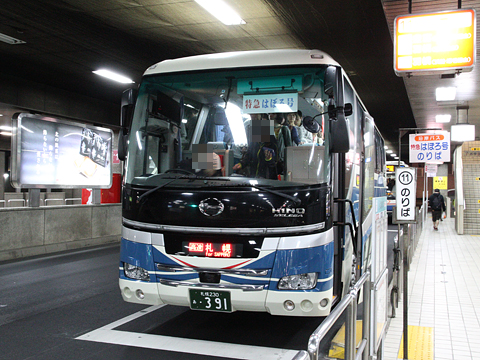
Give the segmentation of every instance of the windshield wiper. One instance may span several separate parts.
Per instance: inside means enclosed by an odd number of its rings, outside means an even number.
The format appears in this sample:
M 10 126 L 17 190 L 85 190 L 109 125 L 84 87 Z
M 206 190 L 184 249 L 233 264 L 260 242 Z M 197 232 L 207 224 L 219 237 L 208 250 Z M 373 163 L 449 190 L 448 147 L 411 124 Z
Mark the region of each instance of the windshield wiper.
M 179 179 L 187 178 L 187 176 L 179 176 L 181 177 L 176 177 L 170 180 L 149 190 L 138 197 L 138 201 L 140 201 L 147 196 L 154 192 L 155 192 L 160 189 Z
M 240 184 L 233 185 L 235 186 L 241 186 L 245 187 L 250 186 L 259 190 L 271 193 L 276 195 L 287 199 L 293 201 L 296 206 L 300 205 L 302 201 L 298 198 L 294 196 L 290 195 L 274 190 L 260 186 L 249 183 L 244 183 Z
M 180 179 L 201 180 L 205 180 L 205 184 L 208 180 L 215 181 L 231 181 L 227 178 L 219 178 L 199 176 L 186 170 L 180 169 L 170 169 L 164 173 L 172 173 L 176 172 L 183 173 L 188 173 L 188 175 L 177 176 L 172 179 L 149 190 L 138 197 L 138 201 L 140 201 L 147 196 L 156 191 Z

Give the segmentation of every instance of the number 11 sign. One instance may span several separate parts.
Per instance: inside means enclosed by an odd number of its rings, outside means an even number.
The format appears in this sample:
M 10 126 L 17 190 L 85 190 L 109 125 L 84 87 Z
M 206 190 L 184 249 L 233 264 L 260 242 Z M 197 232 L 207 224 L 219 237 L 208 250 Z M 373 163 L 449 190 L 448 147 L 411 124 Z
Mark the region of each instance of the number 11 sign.
M 415 209 L 416 203 L 416 168 L 396 168 L 396 215 L 397 223 L 407 223 L 415 221 L 415 217 L 416 213 Z

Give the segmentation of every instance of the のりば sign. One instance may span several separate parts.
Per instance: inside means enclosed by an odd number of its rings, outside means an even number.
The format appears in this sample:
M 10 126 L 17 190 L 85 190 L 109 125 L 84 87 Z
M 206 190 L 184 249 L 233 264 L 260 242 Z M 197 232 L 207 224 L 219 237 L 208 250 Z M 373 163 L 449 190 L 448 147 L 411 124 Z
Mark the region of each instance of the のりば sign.
M 396 217 L 398 223 L 415 221 L 416 191 L 416 173 L 415 168 L 396 168 Z
M 450 162 L 450 132 L 440 132 L 442 133 L 430 134 L 409 134 L 409 162 L 412 163 L 441 162 Z

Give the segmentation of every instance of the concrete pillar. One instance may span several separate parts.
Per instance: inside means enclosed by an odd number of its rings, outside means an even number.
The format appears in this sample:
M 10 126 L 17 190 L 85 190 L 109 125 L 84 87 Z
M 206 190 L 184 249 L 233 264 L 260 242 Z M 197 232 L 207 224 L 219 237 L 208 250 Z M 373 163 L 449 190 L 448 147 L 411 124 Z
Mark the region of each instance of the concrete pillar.
M 10 181 L 9 180 L 8 178 L 5 178 L 5 160 L 6 162 L 5 156 L 5 152 L 1 151 L 0 152 L 0 177 L 1 175 L 0 182 L 0 200 L 4 200 L 5 184 L 6 181 Z
M 40 189 L 29 189 L 28 194 L 28 206 L 31 207 L 39 207 L 40 205 Z
M 101 204 L 101 189 L 93 189 L 92 192 L 92 203 L 95 204 Z

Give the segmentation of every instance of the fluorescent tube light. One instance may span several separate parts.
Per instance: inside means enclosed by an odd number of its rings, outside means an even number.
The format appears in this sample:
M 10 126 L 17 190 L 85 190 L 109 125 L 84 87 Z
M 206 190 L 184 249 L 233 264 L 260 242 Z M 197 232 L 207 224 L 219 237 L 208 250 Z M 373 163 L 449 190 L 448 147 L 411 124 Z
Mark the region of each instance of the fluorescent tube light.
M 450 101 L 455 100 L 456 96 L 456 88 L 454 87 L 438 87 L 440 88 L 436 88 L 436 101 Z
M 99 69 L 101 70 L 96 70 L 92 72 L 96 74 L 120 83 L 134 83 L 134 81 L 126 77 L 108 70 L 104 69 Z
M 2 131 L 1 130 L 0 135 L 8 136 L 12 136 L 12 133 L 10 132 Z
M 441 115 L 436 115 L 435 118 L 437 123 L 449 123 L 451 119 L 451 115 L 449 114 L 445 114 Z
M 238 25 L 247 23 L 231 8 L 231 7 L 221 0 L 194 0 L 211 14 L 219 20 L 226 25 Z
M 460 142 L 470 141 L 474 141 L 475 139 L 475 125 L 465 124 L 457 124 L 451 126 L 451 141 Z
M 0 33 L 0 41 L 5 42 L 5 43 L 14 45 L 17 44 L 22 44 L 26 43 L 25 41 L 14 38 L 9 36 L 2 33 Z
M 11 131 L 13 130 L 12 127 L 8 126 L 0 126 L 0 130 Z

